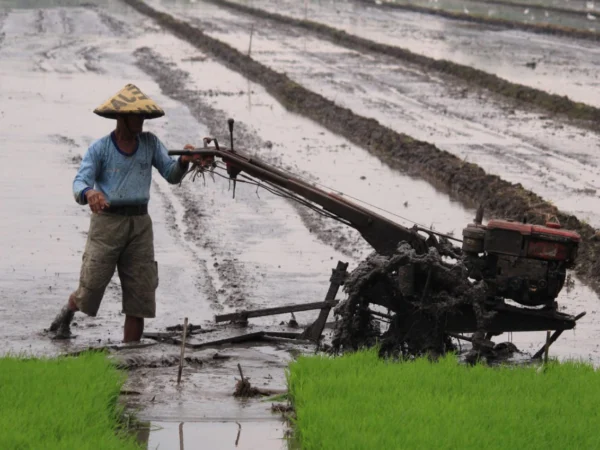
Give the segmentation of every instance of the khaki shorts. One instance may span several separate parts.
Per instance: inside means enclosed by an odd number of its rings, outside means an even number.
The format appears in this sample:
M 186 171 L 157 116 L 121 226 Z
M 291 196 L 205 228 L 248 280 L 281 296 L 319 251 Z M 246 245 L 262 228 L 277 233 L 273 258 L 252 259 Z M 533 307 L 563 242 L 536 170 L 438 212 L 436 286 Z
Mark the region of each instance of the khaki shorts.
M 149 215 L 135 216 L 126 216 L 104 213 L 92 214 L 88 236 L 83 258 L 78 289 L 74 293 L 75 302 L 79 310 L 90 316 L 96 316 L 107 286 L 117 267 L 122 289 L 122 305 L 124 314 L 142 318 L 154 318 L 156 309 L 155 292 L 158 286 L 158 268 L 154 256 L 152 220 Z

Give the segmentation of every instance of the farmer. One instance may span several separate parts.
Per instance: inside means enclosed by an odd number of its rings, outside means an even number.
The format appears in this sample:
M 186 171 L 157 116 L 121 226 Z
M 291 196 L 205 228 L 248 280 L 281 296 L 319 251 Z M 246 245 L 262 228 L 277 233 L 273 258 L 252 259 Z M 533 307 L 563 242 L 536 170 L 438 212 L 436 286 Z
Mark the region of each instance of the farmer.
M 125 317 L 123 342 L 140 341 L 143 332 L 144 318 L 155 318 L 155 291 L 158 286 L 158 269 L 154 253 L 152 221 L 147 210 L 153 166 L 171 185 L 180 182 L 192 160 L 192 156 L 182 156 L 177 160 L 171 158 L 162 142 L 151 132 L 142 132 L 144 120 L 164 116 L 164 111 L 132 84 L 128 84 L 121 91 L 94 110 L 98 116 L 116 120 L 116 129 L 109 134 L 93 142 L 87 150 L 73 184 L 73 191 L 76 202 L 82 205 L 88 204 L 92 212 L 87 242 L 83 256 L 78 289 L 71 294 L 67 303 L 50 326 L 50 331 L 56 332 L 58 338 L 70 337 L 70 324 L 76 311 L 80 311 L 90 316 L 96 316 L 107 286 L 117 268 L 122 287 L 122 306 Z M 192 145 L 186 145 L 186 149 L 193 149 Z

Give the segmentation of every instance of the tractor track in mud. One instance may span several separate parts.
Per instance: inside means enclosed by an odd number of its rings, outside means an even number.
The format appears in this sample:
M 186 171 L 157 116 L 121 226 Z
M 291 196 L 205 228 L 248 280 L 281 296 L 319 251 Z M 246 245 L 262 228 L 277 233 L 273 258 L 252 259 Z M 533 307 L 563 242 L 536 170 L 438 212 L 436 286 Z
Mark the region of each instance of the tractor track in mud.
M 536 194 L 523 188 L 520 184 L 509 183 L 498 176 L 488 174 L 477 165 L 463 161 L 427 142 L 419 141 L 383 126 L 375 120 L 362 117 L 307 89 L 291 80 L 285 75 L 268 68 L 220 41 L 209 37 L 188 23 L 156 10 L 139 0 L 123 0 L 139 12 L 152 18 L 166 29 L 200 49 L 213 55 L 229 68 L 260 84 L 287 109 L 311 119 L 331 131 L 366 149 L 392 168 L 403 170 L 420 177 L 437 186 L 443 186 L 446 192 L 466 205 L 481 204 L 489 216 L 520 220 L 524 218 L 530 223 L 542 224 L 555 215 L 565 227 L 578 232 L 582 237 L 579 262 L 574 271 L 596 291 L 600 293 L 600 284 L 596 276 L 600 266 L 600 243 L 595 238 L 595 229 L 571 215 L 563 212 Z
M 8 13 L 4 11 L 0 11 L 0 47 L 2 46 L 5 38 L 5 32 L 1 31 L 3 30 L 4 22 L 8 14 Z
M 600 41 L 600 33 L 555 25 L 545 24 L 535 24 L 519 22 L 509 20 L 455 12 L 415 5 L 394 3 L 384 3 L 378 4 L 369 0 L 356 0 L 356 1 L 375 7 L 395 9 L 443 17 L 449 19 L 494 26 L 506 29 L 515 29 L 534 33 L 575 38 L 596 41 Z M 532 5 L 531 8 L 537 8 Z
M 303 20 L 231 2 L 227 0 L 204 0 L 210 3 L 252 16 L 274 21 L 286 25 L 294 26 L 312 32 L 318 37 L 355 51 L 367 52 L 385 55 L 420 67 L 424 72 L 433 71 L 470 86 L 478 87 L 498 95 L 512 102 L 519 107 L 528 106 L 546 113 L 569 119 L 577 126 L 596 131 L 600 130 L 600 108 L 572 100 L 565 96 L 554 94 L 538 89 L 509 81 L 479 69 L 446 60 L 440 60 L 415 53 L 407 49 L 377 42 L 357 36 L 321 23 L 308 20 Z
M 165 94 L 187 106 L 195 117 L 201 118 L 208 126 L 211 131 L 211 135 L 215 137 L 221 142 L 228 142 L 229 137 L 223 132 L 223 125 L 228 119 L 222 111 L 214 108 L 202 100 L 202 96 L 200 92 L 187 89 L 184 82 L 188 76 L 186 72 L 176 69 L 155 52 L 148 48 L 139 48 L 133 53 L 137 60 L 137 65 L 141 68 L 155 80 Z M 348 257 L 356 256 L 351 244 L 351 239 L 357 236 L 347 236 L 348 232 L 347 227 L 328 223 L 319 215 L 294 201 L 290 201 L 306 228 L 310 230 L 318 239 Z M 246 143 L 247 147 L 256 149 L 265 148 L 268 144 L 261 139 L 257 134 L 242 124 L 237 124 L 236 129 L 236 140 Z M 306 179 L 312 178 L 306 173 L 299 173 L 296 169 L 293 173 Z M 265 162 L 272 164 L 280 162 L 260 155 Z M 191 199 L 184 199 L 187 204 L 187 208 L 196 208 Z M 191 218 L 202 214 L 186 214 L 186 220 L 194 220 Z M 220 265 L 218 270 L 225 270 Z
M 37 34 L 41 34 L 45 33 L 44 20 L 44 14 L 43 10 L 39 10 L 37 16 L 35 24 L 35 31 Z
M 93 4 L 85 4 L 80 6 L 94 12 L 99 18 L 101 23 L 105 25 L 114 35 L 126 37 L 131 37 L 132 33 L 127 23 L 107 13 L 101 9 L 99 5 Z
M 165 218 L 168 232 L 176 242 L 179 242 L 185 249 L 185 244 L 179 230 L 179 225 L 177 222 L 175 211 L 169 200 L 168 196 L 162 189 L 155 180 L 151 180 L 156 194 L 163 201 Z M 204 276 L 207 283 L 203 286 L 199 280 L 195 281 L 196 288 L 205 295 L 215 310 L 220 311 L 223 309 L 219 302 L 217 294 L 217 290 L 212 282 L 213 281 L 209 275 L 206 265 L 208 262 L 200 258 L 192 252 L 190 252 L 193 259 Z M 178 191 L 174 189 L 173 193 L 181 198 L 182 194 Z

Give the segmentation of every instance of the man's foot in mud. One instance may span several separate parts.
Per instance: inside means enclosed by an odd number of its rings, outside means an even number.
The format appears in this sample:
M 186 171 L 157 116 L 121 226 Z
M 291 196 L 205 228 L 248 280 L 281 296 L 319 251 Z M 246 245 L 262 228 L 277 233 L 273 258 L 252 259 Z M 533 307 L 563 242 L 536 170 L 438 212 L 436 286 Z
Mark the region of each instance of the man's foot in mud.
M 54 320 L 51 324 L 49 330 L 51 332 L 57 332 L 57 335 L 62 329 L 62 332 L 68 331 L 70 336 L 70 324 L 74 316 L 74 312 L 66 304 L 61 310 Z
M 52 338 L 55 339 L 69 339 L 73 337 L 75 337 L 71 334 L 70 325 L 70 319 L 67 323 L 67 321 L 61 323 L 56 331 L 56 335 Z

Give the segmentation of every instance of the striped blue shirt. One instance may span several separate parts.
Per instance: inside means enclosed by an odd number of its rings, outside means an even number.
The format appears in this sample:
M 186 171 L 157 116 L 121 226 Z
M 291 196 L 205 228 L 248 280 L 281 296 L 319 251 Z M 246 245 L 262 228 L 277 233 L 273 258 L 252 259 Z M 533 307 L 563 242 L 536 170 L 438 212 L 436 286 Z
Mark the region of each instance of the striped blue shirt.
M 76 202 L 83 205 L 88 204 L 84 194 L 91 189 L 95 189 L 103 193 L 110 206 L 147 204 L 149 202 L 152 167 L 156 167 L 161 176 L 172 184 L 178 183 L 182 178 L 189 164 L 184 164 L 179 160 L 172 159 L 163 143 L 153 134 L 149 132 L 142 132 L 138 138 L 138 144 L 134 152 L 129 154 L 123 151 L 117 146 L 114 132 L 93 142 L 85 153 L 82 162 L 73 182 L 73 192 Z

